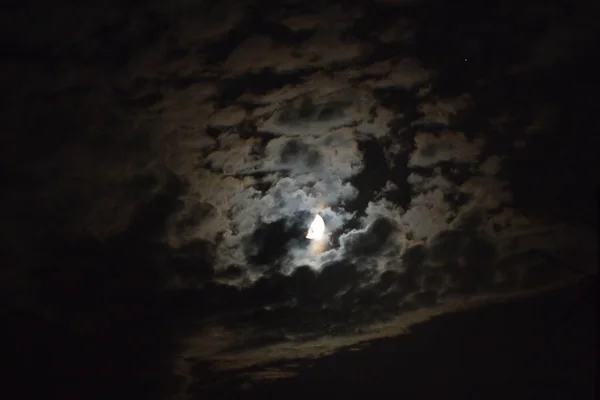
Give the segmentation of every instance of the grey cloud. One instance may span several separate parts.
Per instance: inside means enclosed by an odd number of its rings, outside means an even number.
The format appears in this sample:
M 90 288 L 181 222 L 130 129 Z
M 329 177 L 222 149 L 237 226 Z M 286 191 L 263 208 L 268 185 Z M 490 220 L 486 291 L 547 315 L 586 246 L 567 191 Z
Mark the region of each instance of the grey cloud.
M 303 136 L 308 134 L 319 135 L 325 134 L 334 128 L 350 125 L 359 119 L 364 118 L 362 114 L 367 107 L 366 100 L 359 91 L 345 90 L 322 96 L 302 96 L 289 102 L 281 107 L 272 117 L 261 124 L 260 130 L 270 132 L 278 132 L 286 135 Z
M 356 40 L 342 40 L 340 31 L 328 27 L 327 29 L 319 29 L 302 50 L 306 51 L 306 59 L 313 61 L 309 64 L 320 67 L 334 64 L 341 64 L 346 62 L 355 61 L 371 52 L 370 44 Z
M 296 60 L 291 53 L 292 49 L 284 48 L 276 49 L 275 44 L 272 38 L 264 36 L 255 36 L 245 39 L 229 56 L 224 65 L 225 69 L 234 74 L 242 74 L 252 72 L 258 72 L 268 67 L 276 66 L 281 70 L 295 70 L 304 64 Z
M 441 174 L 440 168 L 434 168 L 432 176 L 426 176 L 415 173 L 411 173 L 408 177 L 407 181 L 412 185 L 413 189 L 418 192 L 424 192 L 432 190 L 439 188 L 443 190 L 447 190 L 452 188 L 455 185 L 443 176 Z
M 260 142 L 259 138 L 242 139 L 238 134 L 226 134 L 220 136 L 218 142 L 219 144 L 217 149 L 209 153 L 206 157 L 206 161 L 210 166 L 210 168 L 225 174 L 236 175 L 247 173 L 255 171 L 262 165 L 262 161 L 259 155 L 254 151 L 256 147 Z
M 476 204 L 491 209 L 508 204 L 512 201 L 512 195 L 508 189 L 507 183 L 490 177 L 479 177 L 475 176 L 460 186 L 460 190 L 465 193 L 473 195 L 475 205 Z
M 339 203 L 343 204 L 350 200 L 354 199 L 358 195 L 358 190 L 350 183 L 339 180 L 324 180 L 316 183 L 314 187 L 318 201 L 322 201 L 327 205 L 331 205 L 335 206 Z
M 340 242 L 345 252 L 352 256 L 373 256 L 388 244 L 390 238 L 394 232 L 398 229 L 395 223 L 386 218 L 379 218 L 374 221 L 363 231 L 351 231 L 345 234 L 340 237 Z
M 411 200 L 411 206 L 402 216 L 401 222 L 411 233 L 415 239 L 421 240 L 430 237 L 440 231 L 448 228 L 448 214 L 450 210 L 450 206 L 444 201 L 444 194 L 438 189 L 433 191 L 418 195 Z
M 319 212 L 322 216 L 326 224 L 327 229 L 331 231 L 336 231 L 343 227 L 354 215 L 350 213 L 344 212 L 338 209 L 335 210 L 330 207 L 326 207 L 321 211 Z
M 198 155 L 199 154 L 204 154 L 214 150 L 217 145 L 216 140 L 208 135 L 204 131 L 204 126 L 189 126 L 183 125 L 174 130 L 173 132 L 178 138 L 183 153 Z
M 333 296 L 339 294 L 348 289 L 355 286 L 365 278 L 366 271 L 361 271 L 353 264 L 347 261 L 342 261 L 338 262 L 335 262 L 325 265 L 318 275 L 317 285 L 321 291 L 326 296 Z
M 386 161 L 388 168 L 392 169 L 396 167 L 399 157 L 400 153 L 406 148 L 398 142 L 392 142 L 387 146 L 385 146 L 383 150 Z
M 413 274 L 426 262 L 428 255 L 427 247 L 423 244 L 417 244 L 412 246 L 408 247 L 402 256 L 402 262 L 401 267 L 405 273 Z
M 430 167 L 442 161 L 452 161 L 468 163 L 476 161 L 483 143 L 483 140 L 468 141 L 463 133 L 448 132 L 444 132 L 438 136 L 425 132 L 420 132 L 415 137 L 416 150 L 411 154 L 409 161 L 409 166 Z
M 463 288 L 471 290 L 491 285 L 493 281 L 493 269 L 498 260 L 498 252 L 496 246 L 490 238 L 479 232 L 455 230 L 457 231 L 443 231 L 430 240 L 429 246 L 430 250 L 429 261 L 443 265 L 448 263 L 448 273 L 453 281 L 453 286 L 457 288 Z
M 319 167 L 322 162 L 321 155 L 316 148 L 310 146 L 298 140 L 289 140 L 282 149 L 280 155 L 280 160 L 284 165 L 288 164 L 300 164 L 306 168 L 314 168 Z
M 487 213 L 487 209 L 483 207 L 477 206 L 473 206 L 469 205 L 464 207 L 452 222 L 451 225 L 452 228 L 458 230 L 477 230 L 482 227 L 484 218 Z
M 245 245 L 246 258 L 251 264 L 268 266 L 271 268 L 275 266 L 280 268 L 279 264 L 291 248 L 297 247 L 302 241 L 306 226 L 303 222 L 307 220 L 308 213 L 303 213 L 295 212 L 296 218 L 281 219 L 262 223 L 253 231 Z
M 263 94 L 246 93 L 241 96 L 240 100 L 258 104 L 264 106 L 254 111 L 254 117 L 260 117 L 274 111 L 283 103 L 308 95 L 316 96 L 317 98 L 321 98 L 343 90 L 348 90 L 347 80 L 344 76 L 340 77 L 330 74 L 326 74 L 322 71 L 317 71 L 302 76 L 299 83 L 289 83 L 269 90 Z
M 247 113 L 242 107 L 238 106 L 232 106 L 217 111 L 213 114 L 210 117 L 208 124 L 212 126 L 221 127 L 235 126 L 243 122 L 246 117 Z
M 362 227 L 341 233 L 339 237 L 339 247 L 333 248 L 319 255 L 308 264 L 319 270 L 329 263 L 334 262 L 343 262 L 353 260 L 357 263 L 358 268 L 373 271 L 384 271 L 390 260 L 397 260 L 402 252 L 404 245 L 401 234 L 400 228 L 396 222 L 388 217 L 385 213 L 381 214 L 376 211 L 370 210 L 370 214 L 361 220 Z M 337 227 L 342 227 L 352 218 L 352 214 L 332 212 L 334 210 L 326 210 L 323 214 L 332 230 L 337 230 Z M 296 252 L 297 260 L 307 260 L 307 255 L 303 252 Z
M 350 6 L 332 5 L 323 5 L 317 12 L 313 13 L 302 14 L 294 13 L 289 15 L 285 10 L 276 10 L 268 17 L 273 20 L 281 23 L 293 31 L 308 31 L 320 28 L 332 28 L 341 30 L 350 26 L 361 16 L 361 10 Z
M 278 116 L 277 123 L 284 125 L 294 125 L 310 121 L 321 122 L 341 120 L 345 115 L 345 110 L 352 106 L 352 102 L 343 101 L 335 102 L 329 102 L 328 104 L 318 105 L 313 104 L 311 98 L 304 98 L 297 107 L 290 107 L 283 110 Z
M 338 181 L 326 181 L 318 182 L 313 186 L 299 187 L 296 179 L 288 178 L 281 178 L 273 187 L 260 201 L 269 207 L 265 207 L 265 213 L 269 213 L 274 218 L 283 217 L 297 211 L 310 211 L 322 206 L 336 206 L 336 200 L 341 201 L 352 199 L 356 194 L 356 189 L 349 184 Z
M 176 16 L 176 22 L 174 30 L 178 32 L 179 44 L 182 46 L 203 44 L 209 41 L 219 40 L 234 28 L 243 19 L 245 12 L 242 2 L 234 0 L 227 0 L 214 3 L 209 7 L 204 4 L 200 7 L 196 4 L 184 0 L 184 1 L 169 2 L 168 10 Z
M 367 225 L 373 222 L 379 218 L 384 217 L 390 220 L 398 222 L 401 216 L 405 211 L 398 205 L 388 200 L 384 199 L 377 199 L 379 200 L 370 201 L 367 205 L 365 211 L 365 215 L 362 221 L 363 225 Z
M 394 64 L 389 60 L 377 62 L 376 63 L 370 64 L 362 68 L 361 73 L 363 75 L 386 75 L 391 72 Z
M 388 135 L 390 130 L 390 126 L 393 121 L 402 118 L 403 115 L 392 112 L 392 111 L 382 107 L 376 107 L 374 110 L 376 114 L 375 116 L 363 121 L 356 127 L 356 131 L 360 134 L 366 134 L 378 138 L 382 138 Z
M 393 6 L 407 6 L 419 0 L 375 0 L 376 3 L 380 3 Z
M 162 116 L 168 119 L 175 119 L 193 116 L 204 116 L 208 117 L 213 111 L 214 105 L 208 100 L 219 92 L 216 84 L 212 82 L 194 82 L 183 88 L 179 88 L 175 89 L 171 86 L 160 88 L 161 98 L 157 105 L 164 110 Z M 159 89 L 151 84 L 147 84 L 144 88 L 136 91 L 136 97 L 141 96 L 147 96 L 152 94 Z M 204 122 L 196 120 L 195 123 Z
M 314 142 L 321 152 L 324 160 L 328 167 L 328 173 L 334 176 L 340 177 L 342 179 L 348 178 L 357 174 L 363 169 L 363 156 L 358 148 L 356 137 L 350 129 L 341 128 L 333 131 L 328 134 L 323 136 Z
M 433 72 L 423 68 L 418 60 L 411 58 L 405 58 L 393 65 L 389 73 L 384 77 L 380 79 L 375 79 L 368 81 L 369 86 L 375 88 L 398 87 L 408 89 L 423 84 L 433 77 Z
M 419 105 L 419 110 L 424 116 L 422 120 L 415 122 L 415 124 L 434 124 L 449 125 L 451 121 L 451 118 L 457 115 L 471 104 L 471 96 L 468 94 L 464 94 L 455 98 L 445 98 L 437 99 L 434 101 L 430 101 L 424 102 Z
M 502 158 L 496 155 L 494 155 L 489 157 L 480 165 L 479 170 L 485 175 L 491 176 L 495 175 L 500 171 L 501 167 Z
M 235 236 L 242 237 L 249 235 L 263 224 L 275 224 L 301 218 L 305 225 L 302 229 L 307 229 L 311 219 L 319 207 L 326 205 L 327 207 L 322 212 L 329 229 L 339 229 L 351 216 L 347 213 L 342 211 L 338 212 L 329 207 L 352 198 L 356 195 L 356 190 L 350 185 L 337 180 L 322 181 L 315 185 L 299 186 L 297 179 L 287 178 L 281 178 L 264 195 L 238 197 L 229 210 L 231 228 L 237 232 Z M 240 262 L 240 250 L 235 250 L 235 239 L 232 239 L 223 244 L 223 253 L 218 255 L 224 258 L 218 261 L 219 265 L 224 266 Z M 291 251 L 291 257 L 288 261 L 295 267 L 307 263 L 308 248 L 298 248 L 300 249 Z M 297 233 L 297 237 L 303 237 L 305 232 Z M 279 255 L 283 257 L 283 253 Z
M 254 72 L 259 72 L 265 69 L 269 68 L 281 73 L 311 68 L 320 67 L 352 61 L 362 56 L 368 51 L 368 45 L 359 41 L 344 41 L 339 38 L 340 32 L 336 30 L 323 28 L 318 30 L 306 41 L 294 47 L 287 47 L 277 44 L 271 37 L 263 35 L 252 36 L 244 40 L 229 56 L 225 63 L 224 68 L 231 73 L 237 75 Z
M 379 213 L 377 209 L 371 208 L 368 215 L 362 220 L 363 228 L 342 233 L 339 238 L 340 247 L 333 248 L 315 257 L 309 254 L 306 249 L 297 249 L 293 251 L 289 261 L 294 265 L 309 265 L 318 270 L 332 262 L 344 262 L 350 260 L 360 259 L 359 268 L 364 269 L 381 270 L 385 269 L 386 260 L 399 256 L 402 251 L 403 245 L 399 233 L 399 225 L 383 213 Z M 342 211 L 335 211 L 329 207 L 321 212 L 329 230 L 336 231 L 341 228 L 352 218 L 352 214 Z
M 179 237 L 184 237 L 191 240 L 196 232 L 202 232 L 203 236 L 212 238 L 216 237 L 218 232 L 211 232 L 209 225 L 214 228 L 215 226 L 209 223 L 218 216 L 216 207 L 209 203 L 204 203 L 200 202 L 193 205 L 178 215 L 176 220 L 173 224 L 174 231 L 173 234 Z
M 221 134 L 218 139 L 218 148 L 207 156 L 211 169 L 235 175 L 269 172 L 264 178 L 257 178 L 256 183 L 264 182 L 264 195 L 251 188 L 252 182 L 245 183 L 235 178 L 229 178 L 232 184 L 230 193 L 207 183 L 212 181 L 216 185 L 219 179 L 217 174 L 207 181 L 208 175 L 198 182 L 205 182 L 197 193 L 218 210 L 214 213 L 213 222 L 199 222 L 195 228 L 195 236 L 214 237 L 220 232 L 225 234 L 217 260 L 218 269 L 241 262 L 245 257 L 241 249 L 236 249 L 235 238 L 247 237 L 262 224 L 275 224 L 306 212 L 314 214 L 318 207 L 326 207 L 323 211 L 330 229 L 339 229 L 350 216 L 345 212 L 334 211 L 329 207 L 343 204 L 356 196 L 357 190 L 349 182 L 343 182 L 361 169 L 361 156 L 351 131 L 319 135 L 289 138 L 281 137 L 270 140 L 261 155 L 255 151 L 259 138 L 242 139 L 238 134 Z M 295 267 L 305 262 L 308 254 L 305 250 L 291 250 L 291 262 Z M 312 109 L 303 116 L 311 118 L 316 112 Z M 228 220 L 223 219 L 227 214 Z

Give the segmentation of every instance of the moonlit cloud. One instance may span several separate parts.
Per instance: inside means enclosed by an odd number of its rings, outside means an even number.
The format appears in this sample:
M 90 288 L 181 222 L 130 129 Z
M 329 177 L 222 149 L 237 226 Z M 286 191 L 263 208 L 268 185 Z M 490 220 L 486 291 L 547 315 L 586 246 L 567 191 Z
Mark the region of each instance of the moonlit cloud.
M 123 13 L 89 9 L 103 18 L 51 39 L 61 46 L 52 57 L 73 54 L 52 68 L 27 72 L 23 64 L 7 65 L 6 81 L 25 82 L 3 115 L 16 121 L 6 128 L 17 133 L 1 148 L 8 179 L 18 182 L 6 191 L 2 233 L 13 242 L 25 272 L 4 274 L 20 288 L 27 286 L 28 265 L 50 263 L 52 252 L 65 248 L 64 264 L 46 267 L 65 270 L 65 282 L 54 282 L 45 289 L 54 305 L 42 313 L 58 316 L 77 291 L 68 284 L 87 280 L 75 266 L 88 266 L 104 291 L 122 299 L 142 293 L 170 297 L 165 308 L 195 327 L 173 335 L 186 338 L 185 357 L 178 365 L 190 387 L 198 380 L 190 360 L 218 365 L 224 371 L 256 366 L 257 374 L 269 375 L 260 365 L 281 359 L 317 357 L 358 341 L 399 334 L 414 322 L 468 306 L 464 296 L 506 298 L 564 282 L 565 276 L 542 271 L 539 286 L 531 274 L 546 265 L 530 253 L 534 250 L 578 256 L 587 263 L 596 246 L 591 234 L 557 213 L 571 214 L 572 203 L 544 210 L 525 204 L 530 185 L 544 179 L 548 167 L 539 160 L 554 143 L 545 136 L 558 125 L 563 100 L 540 89 L 546 82 L 537 80 L 525 97 L 514 82 L 557 61 L 566 63 L 581 34 L 571 28 L 551 29 L 520 49 L 527 59 L 516 60 L 480 45 L 455 55 L 418 44 L 432 40 L 442 48 L 459 42 L 431 32 L 418 15 L 429 12 L 418 1 L 378 1 L 375 14 L 361 6 L 310 4 L 290 0 L 269 8 L 259 3 L 181 1 L 141 6 L 135 18 Z M 559 167 L 545 187 L 548 198 L 563 198 L 553 185 L 568 180 Z M 487 77 L 483 75 L 490 50 L 499 60 Z M 48 45 L 33 47 L 25 37 L 20 45 L 29 52 Z
M 420 132 L 415 137 L 415 142 L 418 150 L 412 154 L 408 165 L 423 167 L 430 167 L 440 162 L 452 160 L 458 162 L 464 162 L 469 163 L 475 161 L 479 153 L 479 148 L 482 143 L 481 139 L 477 140 L 472 143 L 469 142 L 462 133 L 444 132 L 438 137 L 430 133 L 424 132 Z

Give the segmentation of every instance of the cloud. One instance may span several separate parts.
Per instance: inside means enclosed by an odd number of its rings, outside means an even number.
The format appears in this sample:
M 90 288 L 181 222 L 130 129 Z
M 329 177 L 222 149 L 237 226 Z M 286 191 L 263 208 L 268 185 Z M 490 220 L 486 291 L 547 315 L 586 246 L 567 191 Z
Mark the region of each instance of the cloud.
M 211 40 L 218 40 L 232 30 L 235 26 L 241 22 L 244 16 L 244 8 L 241 2 L 233 0 L 228 0 L 221 2 L 215 3 L 207 10 L 198 15 L 198 10 L 187 2 L 176 3 L 170 6 L 178 11 L 177 15 L 184 15 L 179 21 L 178 27 L 182 44 L 188 41 L 192 44 L 197 45 L 198 41 Z
M 218 148 L 207 155 L 205 161 L 209 166 L 211 170 L 228 175 L 237 175 L 245 171 L 250 172 L 257 169 L 261 162 L 260 154 L 257 154 L 256 150 L 260 145 L 260 139 L 256 138 L 242 139 L 239 134 L 224 134 L 219 137 L 218 142 Z
M 376 255 L 379 251 L 387 245 L 391 236 L 398 228 L 392 220 L 385 218 L 379 218 L 374 221 L 363 231 L 351 231 L 341 236 L 340 241 L 342 247 L 351 257 L 370 256 Z
M 293 47 L 277 44 L 274 39 L 268 36 L 258 35 L 247 38 L 231 53 L 224 64 L 224 68 L 230 73 L 236 75 L 260 71 L 268 68 L 280 73 L 287 73 L 303 69 L 308 69 L 346 63 L 362 57 L 368 52 L 368 45 L 359 41 L 346 41 L 340 39 L 340 32 L 329 28 L 320 28 L 307 40 Z
M 468 94 L 464 94 L 455 98 L 447 98 L 437 99 L 433 101 L 428 101 L 424 102 L 419 105 L 419 111 L 425 116 L 417 123 L 449 125 L 451 118 L 459 114 L 459 112 L 465 109 L 469 106 L 471 96 Z
M 302 176 L 308 174 L 319 180 L 329 177 L 337 177 L 341 179 L 346 179 L 361 171 L 362 165 L 362 156 L 358 150 L 356 138 L 351 131 L 338 130 L 327 134 L 323 133 L 320 137 L 306 136 L 302 138 L 278 138 L 271 141 L 266 148 L 266 154 L 269 158 L 265 162 L 265 169 L 287 169 L 292 176 Z
M 378 37 L 382 42 L 386 43 L 390 43 L 399 42 L 403 44 L 409 44 L 413 43 L 414 39 L 414 30 L 411 23 L 408 19 L 401 18 L 395 23 L 390 27 L 384 30 Z
M 558 28 L 555 26 L 547 30 L 544 34 L 537 38 L 531 46 L 530 53 L 530 59 L 523 64 L 512 68 L 509 73 L 518 73 L 550 67 L 558 62 L 564 62 L 572 53 L 572 49 L 575 35 L 571 28 L 563 27 Z
M 479 169 L 484 175 L 492 176 L 495 175 L 500 171 L 502 158 L 496 155 L 488 157 L 480 166 Z
M 409 166 L 430 167 L 442 161 L 451 161 L 467 163 L 474 162 L 477 158 L 480 152 L 479 148 L 483 142 L 480 139 L 470 143 L 462 133 L 444 132 L 438 136 L 423 131 L 415 136 L 416 151 L 412 153 L 409 162 Z
M 261 131 L 272 132 L 277 132 L 284 135 L 295 136 L 304 136 L 308 133 L 314 135 L 323 135 L 335 128 L 351 125 L 365 117 L 364 113 L 368 108 L 371 102 L 361 91 L 351 89 L 328 93 L 320 96 L 316 94 L 312 96 L 308 94 L 292 100 L 281 106 L 270 118 L 266 120 L 258 127 Z
M 280 137 L 272 139 L 259 151 L 262 142 L 258 137 L 243 139 L 237 134 L 224 134 L 219 137 L 217 150 L 208 154 L 206 158 L 213 172 L 206 171 L 195 179 L 201 186 L 191 189 L 186 202 L 187 206 L 176 219 L 171 235 L 173 242 L 190 240 L 197 237 L 215 241 L 220 234 L 223 240 L 219 246 L 220 251 L 216 261 L 217 271 L 234 264 L 242 264 L 248 261 L 241 248 L 241 241 L 254 237 L 247 246 L 255 248 L 249 252 L 258 251 L 264 241 L 252 234 L 263 225 L 278 227 L 280 222 L 298 218 L 307 220 L 320 208 L 325 207 L 322 211 L 329 230 L 338 230 L 351 215 L 343 211 L 333 211 L 332 207 L 342 205 L 356 196 L 357 190 L 351 184 L 344 181 L 361 170 L 361 156 L 351 132 L 334 132 L 319 136 L 297 137 L 292 138 Z M 307 247 L 302 251 L 296 251 L 296 264 L 310 255 Z M 254 189 L 255 184 L 263 185 L 264 191 Z M 229 174 L 226 179 L 218 174 Z M 254 174 L 264 174 L 253 179 Z
M 247 113 L 242 107 L 238 106 L 232 106 L 217 111 L 210 116 L 208 123 L 210 126 L 221 127 L 225 127 L 234 126 L 239 124 L 244 121 Z
M 326 5 L 319 7 L 319 11 L 304 14 L 296 12 L 290 13 L 285 10 L 274 10 L 270 19 L 281 23 L 293 31 L 309 31 L 321 28 L 325 28 L 334 29 L 340 31 L 351 26 L 355 21 L 361 17 L 361 10 L 354 7 L 343 7 L 340 5 Z
M 415 196 L 411 201 L 410 208 L 402 216 L 402 224 L 405 225 L 414 238 L 418 240 L 423 240 L 448 227 L 448 218 L 450 210 L 450 205 L 444 201 L 444 196 L 440 189 Z
M 425 69 L 421 66 L 418 60 L 410 58 L 405 58 L 392 65 L 387 75 L 381 79 L 375 79 L 369 82 L 370 85 L 375 88 L 398 87 L 409 89 L 424 83 L 430 79 L 433 75 L 433 72 Z
M 406 6 L 411 4 L 415 2 L 417 0 L 377 0 L 374 2 L 379 3 L 381 3 L 386 5 L 397 6 Z
M 595 239 L 547 214 L 535 216 L 520 207 L 506 173 L 517 153 L 512 143 L 527 143 L 519 151 L 526 155 L 533 139 L 524 133 L 553 129 L 543 110 L 554 110 L 550 99 L 494 124 L 497 115 L 513 115 L 511 105 L 491 112 L 486 105 L 501 103 L 491 85 L 449 98 L 445 86 L 461 68 L 438 68 L 433 56 L 415 44 L 424 36 L 418 20 L 401 10 L 407 2 L 379 2 L 382 11 L 402 13 L 399 23 L 373 22 L 361 8 L 306 5 L 291 1 L 280 7 L 241 6 L 234 2 L 197 4 L 182 0 L 165 6 L 164 13 L 156 13 L 155 6 L 144 6 L 133 20 L 118 11 L 95 25 L 79 24 L 69 60 L 27 76 L 11 63 L 15 82 L 30 82 L 15 94 L 8 127 L 18 133 L 1 150 L 6 194 L 2 199 L 3 234 L 14 246 L 9 264 L 20 266 L 2 275 L 29 294 L 39 290 L 44 313 L 94 327 L 120 323 L 120 310 L 90 310 L 81 318 L 73 308 L 82 298 L 93 304 L 107 292 L 119 307 L 136 299 L 153 298 L 148 314 L 160 309 L 161 325 L 179 327 L 178 317 L 194 328 L 173 332 L 175 337 L 190 335 L 186 353 L 219 368 L 244 368 L 283 358 L 315 357 L 359 341 L 397 334 L 423 315 L 454 311 L 465 296 L 511 295 L 523 289 L 558 283 L 564 276 L 548 272 L 548 265 L 531 254 L 533 248 L 564 254 L 586 263 Z M 304 236 L 317 211 L 323 217 L 331 239 L 317 251 Z M 493 70 L 508 98 L 521 96 Z M 524 157 L 533 170 L 537 160 Z
M 475 200 L 478 204 L 490 209 L 496 208 L 503 205 L 509 204 L 512 199 L 512 194 L 508 191 L 505 183 L 488 177 L 475 177 L 470 179 L 462 185 L 461 184 L 460 190 L 468 194 L 472 195 Z

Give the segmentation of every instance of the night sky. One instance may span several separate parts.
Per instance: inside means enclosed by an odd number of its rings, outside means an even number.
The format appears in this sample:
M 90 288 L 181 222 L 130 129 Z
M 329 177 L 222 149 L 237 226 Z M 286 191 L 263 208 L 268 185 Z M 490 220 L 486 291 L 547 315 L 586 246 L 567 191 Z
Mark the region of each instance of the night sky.
M 443 395 L 473 398 L 595 398 L 599 149 L 597 84 L 600 5 L 595 2 L 494 0 L 490 1 L 392 0 L 352 1 L 99 1 L 89 5 L 33 1 L 13 2 L 0 13 L 1 62 L 0 207 L 0 312 L 2 327 L 0 355 L 7 380 L 0 384 L 0 398 L 106 399 L 297 398 L 324 394 L 338 398 L 387 394 L 417 399 Z M 305 237 L 316 214 L 322 217 L 327 231 L 320 241 Z

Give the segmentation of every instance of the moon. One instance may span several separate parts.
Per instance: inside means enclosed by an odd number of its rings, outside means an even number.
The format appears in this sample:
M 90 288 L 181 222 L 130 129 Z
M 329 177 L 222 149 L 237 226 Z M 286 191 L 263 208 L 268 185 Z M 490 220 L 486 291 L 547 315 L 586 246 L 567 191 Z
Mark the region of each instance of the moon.
M 323 239 L 325 231 L 325 226 L 324 221 L 321 216 L 317 214 L 314 219 L 309 228 L 306 238 L 313 240 L 319 240 Z

